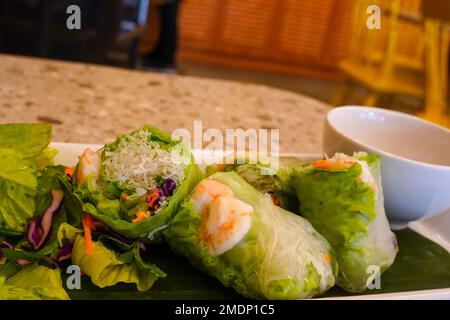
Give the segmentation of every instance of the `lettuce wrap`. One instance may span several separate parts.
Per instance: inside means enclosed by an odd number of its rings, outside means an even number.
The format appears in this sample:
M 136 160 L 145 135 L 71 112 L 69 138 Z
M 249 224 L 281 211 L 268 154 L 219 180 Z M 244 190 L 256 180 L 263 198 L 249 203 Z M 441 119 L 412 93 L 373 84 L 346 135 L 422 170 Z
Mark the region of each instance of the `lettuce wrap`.
M 294 169 L 291 176 L 290 185 L 297 195 L 299 200 L 301 213 L 329 242 L 333 247 L 337 256 L 339 267 L 339 275 L 337 279 L 337 284 L 346 290 L 352 292 L 364 291 L 368 285 L 368 281 L 374 270 L 384 271 L 390 267 L 394 261 L 398 250 L 396 236 L 391 232 L 385 212 L 380 169 L 380 156 L 358 153 L 351 157 L 343 154 L 336 154 L 332 159 L 319 160 L 300 169 Z
M 90 214 L 116 232 L 130 238 L 145 237 L 150 240 L 158 238 L 161 230 L 168 226 L 169 221 L 177 211 L 182 201 L 202 178 L 202 174 L 185 144 L 177 140 L 172 140 L 170 135 L 148 125 L 141 129 L 118 137 L 116 141 L 95 152 L 87 150 L 80 159 L 75 169 L 74 176 L 75 193 L 82 204 L 83 211 Z
M 274 205 L 270 197 L 259 192 L 234 172 L 219 172 L 201 181 L 191 195 L 183 204 L 168 229 L 164 230 L 165 237 L 172 249 L 187 258 L 193 266 L 218 279 L 225 286 L 232 287 L 243 296 L 261 299 L 295 299 L 308 298 L 321 294 L 334 285 L 337 266 L 333 251 L 327 241 L 306 220 L 279 207 Z

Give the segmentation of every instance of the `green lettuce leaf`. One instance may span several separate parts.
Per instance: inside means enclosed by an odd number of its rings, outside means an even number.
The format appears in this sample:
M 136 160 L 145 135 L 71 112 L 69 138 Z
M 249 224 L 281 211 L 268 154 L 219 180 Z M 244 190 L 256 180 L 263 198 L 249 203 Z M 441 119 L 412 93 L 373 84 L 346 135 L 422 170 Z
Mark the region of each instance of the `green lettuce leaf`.
M 22 267 L 18 270 L 11 270 L 11 267 L 7 272 L 0 269 L 0 300 L 52 300 L 56 299 L 61 300 L 66 300 L 70 299 L 62 285 L 61 277 L 59 269 L 51 269 L 35 264 Z
M 0 194 L 2 195 L 0 198 L 0 233 L 11 234 L 19 234 L 25 231 L 26 223 L 29 218 L 33 217 L 35 210 L 35 199 L 37 186 L 36 171 L 35 163 L 29 159 L 24 159 L 22 155 L 16 151 L 11 149 L 6 149 L 0 148 Z
M 293 299 L 306 298 L 321 294 L 334 285 L 337 268 L 333 251 L 327 241 L 319 234 L 313 228 L 306 220 L 279 207 L 274 205 L 270 196 L 260 193 L 234 172 L 221 172 L 208 177 L 230 187 L 236 198 L 252 206 L 254 210 L 250 229 L 238 244 L 221 254 L 213 256 L 209 251 L 207 244 L 199 238 L 199 233 L 202 216 L 197 210 L 192 200 L 188 198 L 183 204 L 180 210 L 174 218 L 170 227 L 164 231 L 167 241 L 174 251 L 186 257 L 197 268 L 221 281 L 226 287 L 232 287 L 239 293 L 247 297 L 275 299 Z
M 52 128 L 51 124 L 45 123 L 35 123 L 33 124 L 10 124 L 0 125 L 0 147 L 6 149 L 11 149 L 17 151 L 25 158 L 36 158 L 46 149 L 50 142 L 52 133 Z
M 42 151 L 42 153 L 37 156 L 36 160 L 37 168 L 38 172 L 48 166 L 56 164 L 54 162 L 54 158 L 58 151 L 57 150 L 50 147 L 48 147 Z
M 37 167 L 41 168 L 45 163 L 49 163 L 54 155 L 54 151 L 49 151 L 43 152 L 47 147 L 50 142 L 52 128 L 50 124 L 41 123 L 37 124 L 12 124 L 0 125 L 0 193 L 2 196 L 0 199 L 0 233 L 14 235 L 22 234 L 25 230 L 26 221 L 34 215 L 36 207 L 35 202 L 36 191 L 38 185 L 37 180 Z
M 74 227 L 71 225 L 67 223 L 62 223 L 58 229 L 57 234 L 57 240 L 60 247 L 67 243 L 73 244 L 75 242 L 77 235 L 83 233 L 81 229 Z
M 158 277 L 166 277 L 165 273 L 154 265 L 143 262 L 139 254 L 139 247 L 133 248 L 133 259 L 122 259 L 120 254 L 106 247 L 101 241 L 93 241 L 93 251 L 91 255 L 86 254 L 86 243 L 83 235 L 77 235 L 72 252 L 72 263 L 78 265 L 83 272 L 90 277 L 93 284 L 101 288 L 112 286 L 120 282 L 129 283 L 135 283 L 139 291 L 145 291 L 150 289 Z

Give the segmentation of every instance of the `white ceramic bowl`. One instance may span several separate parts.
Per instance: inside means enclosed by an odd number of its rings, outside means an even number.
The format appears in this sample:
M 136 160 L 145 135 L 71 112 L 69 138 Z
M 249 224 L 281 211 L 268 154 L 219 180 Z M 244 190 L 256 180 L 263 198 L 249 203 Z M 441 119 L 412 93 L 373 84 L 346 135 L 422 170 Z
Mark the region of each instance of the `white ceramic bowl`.
M 355 151 L 363 151 L 380 155 L 382 159 L 382 177 L 387 215 L 391 221 L 406 222 L 440 214 L 450 210 L 450 130 L 444 128 L 407 114 L 383 109 L 358 106 L 346 106 L 333 109 L 328 113 L 324 133 L 324 151 L 330 156 L 337 152 L 351 153 Z

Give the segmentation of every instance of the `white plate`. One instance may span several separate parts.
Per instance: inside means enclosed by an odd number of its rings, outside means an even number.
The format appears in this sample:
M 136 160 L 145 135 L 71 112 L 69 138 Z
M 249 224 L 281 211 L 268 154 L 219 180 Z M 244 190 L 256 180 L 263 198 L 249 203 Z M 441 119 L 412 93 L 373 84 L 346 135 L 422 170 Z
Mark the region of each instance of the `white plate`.
M 428 219 L 411 222 L 408 225 L 411 229 L 443 247 L 450 253 L 450 211 L 449 213 Z M 351 299 L 357 300 L 402 299 L 450 299 L 450 288 L 440 289 L 402 292 L 380 294 L 366 295 L 339 297 L 323 298 L 328 299 L 346 300 Z M 77 162 L 79 157 L 87 147 L 93 150 L 99 149 L 102 145 L 86 144 L 64 143 L 52 143 L 51 147 L 57 149 L 58 153 L 55 158 L 55 162 L 68 166 L 74 166 Z M 309 160 L 318 159 L 322 157 L 321 155 L 309 154 L 294 153 L 290 154 L 283 154 L 283 156 L 294 156 L 302 159 Z M 201 154 L 198 150 L 193 150 L 194 158 L 199 159 Z
M 408 223 L 408 227 L 418 233 L 432 241 L 438 244 L 444 248 L 450 253 L 450 210 L 449 212 L 442 214 L 438 216 L 426 219 L 414 221 Z

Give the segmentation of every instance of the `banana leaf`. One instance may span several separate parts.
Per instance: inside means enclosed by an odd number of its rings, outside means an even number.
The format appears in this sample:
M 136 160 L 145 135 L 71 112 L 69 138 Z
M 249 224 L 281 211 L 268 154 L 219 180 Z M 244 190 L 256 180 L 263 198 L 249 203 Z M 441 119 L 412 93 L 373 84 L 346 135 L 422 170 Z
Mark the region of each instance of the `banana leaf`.
M 151 256 L 145 258 L 150 262 L 156 264 L 167 273 L 167 278 L 160 278 L 148 292 L 138 292 L 133 285 L 121 284 L 112 287 L 101 289 L 91 284 L 88 277 L 82 276 L 81 290 L 68 290 L 69 296 L 73 299 L 187 299 L 243 299 L 232 290 L 224 287 L 216 280 L 205 275 L 191 267 L 187 260 L 170 252 L 169 248 L 165 245 L 155 245 L 150 248 Z M 397 236 L 400 250 L 394 263 L 389 270 L 383 273 L 381 277 L 381 288 L 370 290 L 360 293 L 361 295 L 448 288 L 450 287 L 450 255 L 446 250 L 411 230 L 407 229 L 395 232 Z M 356 295 L 346 292 L 338 287 L 334 287 L 324 295 L 324 297 L 343 296 Z

